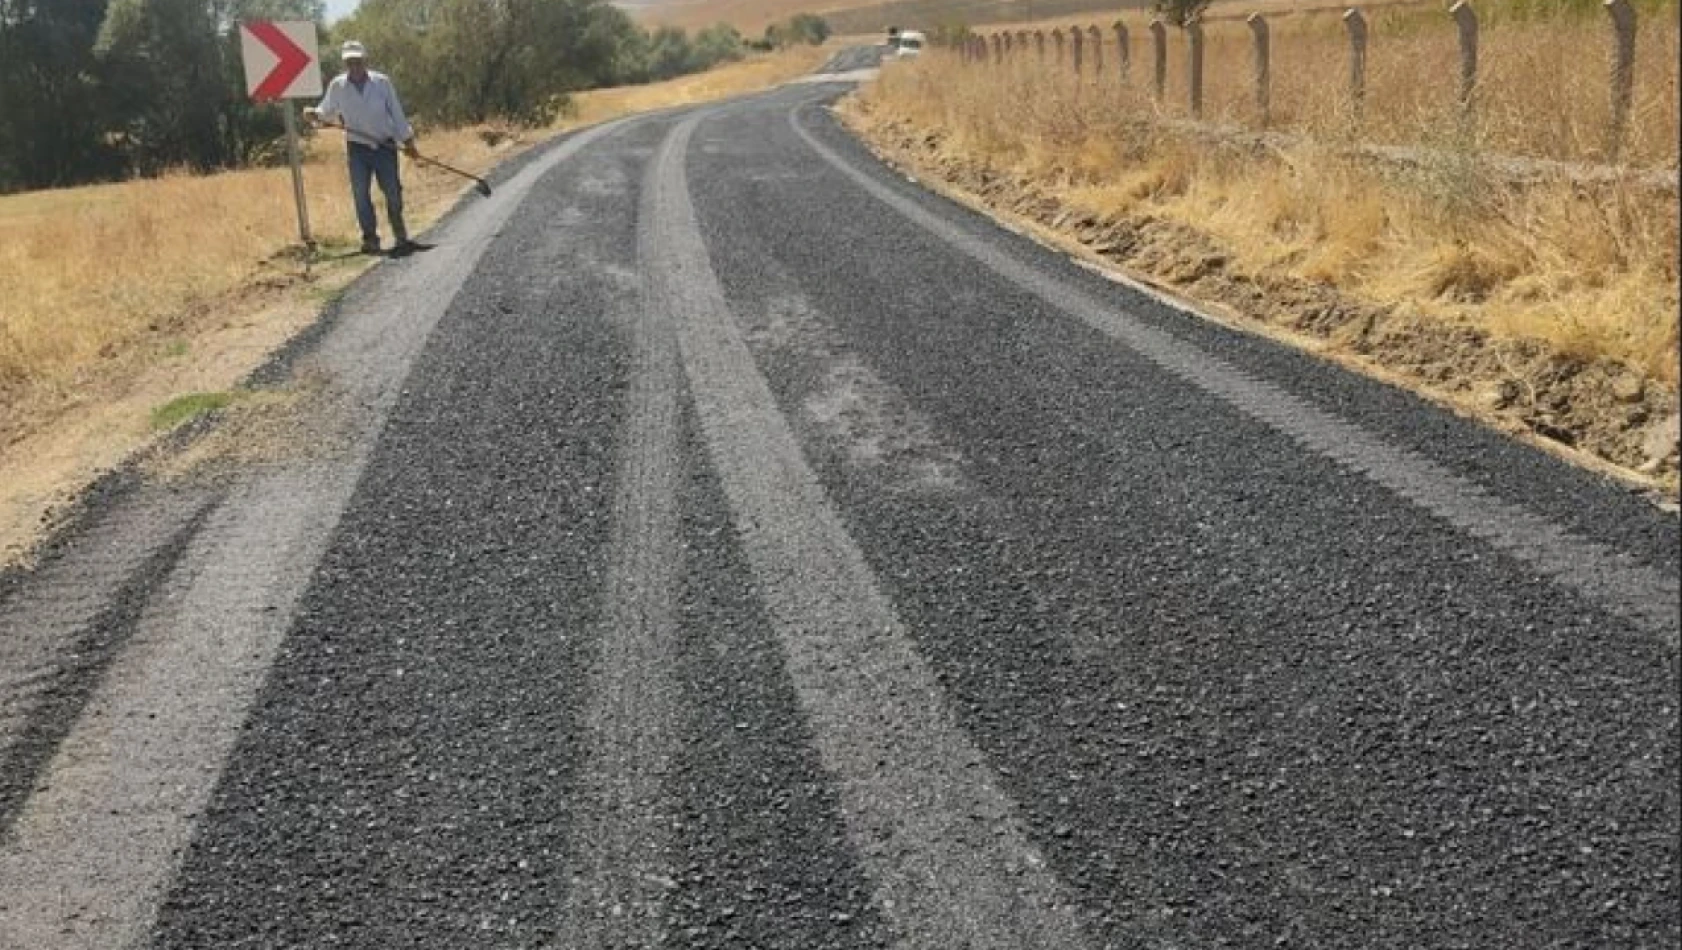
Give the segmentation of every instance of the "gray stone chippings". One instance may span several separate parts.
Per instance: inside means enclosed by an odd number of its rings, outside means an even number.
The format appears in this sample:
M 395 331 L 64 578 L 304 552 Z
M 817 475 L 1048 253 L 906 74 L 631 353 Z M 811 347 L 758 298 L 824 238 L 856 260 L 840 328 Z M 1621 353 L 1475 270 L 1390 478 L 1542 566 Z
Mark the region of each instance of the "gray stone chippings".
M 1681 812 L 1674 555 L 1657 552 L 1676 525 L 1607 486 L 1554 469 L 1375 383 L 1168 312 L 898 180 L 833 123 L 791 116 L 848 88 L 829 80 L 592 129 L 502 169 L 494 198 L 467 201 L 430 236 L 437 249 L 373 268 L 311 340 L 275 366 L 322 380 L 322 443 L 304 455 L 111 495 L 37 572 L 0 585 L 0 950 L 266 950 L 283 947 L 790 950 L 1094 948 L 1676 946 Z M 866 69 L 878 53 L 853 49 L 828 68 Z
M 585 799 L 587 675 L 599 654 L 623 384 L 632 379 L 621 320 L 635 310 L 635 290 L 616 275 L 634 262 L 631 224 L 617 195 L 582 196 L 571 184 L 621 166 L 621 143 L 641 134 L 634 125 L 541 178 L 452 301 L 405 384 L 321 564 L 152 933 L 158 948 L 349 945 L 363 947 L 543 946 L 556 944 L 581 863 L 571 853 Z M 552 262 L 580 256 L 610 266 L 555 269 Z
M 673 819 L 665 782 L 673 757 L 677 694 L 673 670 L 676 629 L 674 599 L 680 554 L 677 549 L 678 427 L 677 394 L 680 384 L 674 330 L 658 311 L 658 295 L 646 288 L 626 319 L 631 327 L 633 362 L 624 418 L 598 658 L 590 680 L 591 699 L 583 729 L 590 751 L 572 853 L 578 862 L 564 927 L 579 950 L 612 950 L 659 947 L 666 936 L 663 905 L 674 872 L 671 845 Z M 645 286 L 650 283 L 648 259 L 657 255 L 644 231 L 639 255 Z
M 1050 866 L 1081 903 L 1094 938 L 1116 946 L 1672 946 L 1677 941 L 1677 713 L 1674 648 L 1600 599 L 1592 599 L 1173 373 L 865 195 L 804 144 L 783 116 L 763 110 L 710 132 L 727 149 L 691 157 L 693 199 L 717 277 L 740 314 L 798 293 L 844 351 L 909 398 L 939 441 L 956 446 L 964 494 L 893 495 L 814 427 L 800 433 L 810 463 L 971 737 L 992 765 Z M 1532 502 L 1557 523 L 1562 500 L 1622 518 L 1640 552 L 1669 520 L 1608 484 L 1557 465 L 1525 464 L 1469 478 L 1460 460 L 1489 443 L 1474 424 L 1445 416 L 1356 375 L 1324 386 L 1338 371 L 1211 328 L 1092 278 L 1061 256 L 999 232 L 968 211 L 905 185 L 813 109 L 807 131 L 895 193 L 1033 267 L 1301 397 L 1333 392 L 1395 414 L 1379 431 L 1441 464 L 1497 498 Z M 759 346 L 760 368 L 785 413 L 822 389 L 831 357 L 810 347 L 796 356 Z M 1585 534 L 1621 551 L 1617 532 Z M 1513 444 L 1503 458 L 1542 453 Z
M 123 644 L 127 629 L 120 629 L 136 610 L 131 601 L 143 601 L 159 569 L 169 569 L 218 497 L 213 489 L 198 487 L 177 491 L 144 487 L 101 515 L 0 602 L 0 830 L 8 827 L 37 782 L 39 772 L 84 705 L 94 683 Z
M 349 465 L 325 465 L 258 479 L 228 500 L 197 538 L 148 610 L 74 729 L 61 745 L 38 792 L 31 797 L 0 853 L 0 892 L 6 895 L 5 915 L 0 917 L 0 947 L 127 947 L 142 938 L 156 903 L 238 733 L 238 727 L 285 631 L 293 600 L 301 589 L 318 549 L 355 481 Z
M 876 904 L 891 922 L 902 948 L 1075 948 L 1087 945 L 1070 902 L 1025 837 L 1009 801 L 998 791 L 980 754 L 953 722 L 937 685 L 814 478 L 743 342 L 711 269 L 690 203 L 684 162 L 697 117 L 674 130 L 650 171 L 653 242 L 659 253 L 649 264 L 663 312 L 674 322 L 698 417 L 727 496 L 817 746 L 836 783 L 850 840 L 876 890 Z
M 1174 338 L 980 240 L 958 226 L 931 213 L 862 172 L 818 140 L 798 122 L 798 109 L 789 112 L 789 122 L 810 148 L 872 196 L 1003 277 L 1133 349 L 1176 376 L 1215 395 L 1285 435 L 1375 481 L 1449 523 L 1534 566 L 1560 582 L 1601 601 L 1675 648 L 1682 623 L 1681 588 L 1676 579 L 1594 542 L 1569 535 L 1552 524 L 1496 497 L 1415 453 L 1380 442 L 1357 427 L 1274 386 L 1245 375 L 1221 359 Z
M 59 947 L 126 947 L 144 939 L 165 889 L 285 633 L 295 604 L 325 546 L 417 353 L 498 230 L 542 174 L 618 124 L 587 131 L 556 146 L 486 200 L 469 206 L 442 226 L 435 240 L 453 245 L 451 252 L 420 255 L 400 268 L 381 268 L 346 296 L 345 317 L 324 340 L 309 363 L 329 380 L 325 397 L 344 409 L 346 448 L 334 457 L 257 470 L 230 490 L 227 500 L 194 539 L 182 562 L 142 615 L 131 642 L 115 660 L 48 766 L 42 786 L 27 802 L 9 839 L 0 844 L 0 945 L 52 950 Z
M 681 797 L 677 853 L 682 859 L 671 880 L 670 921 L 676 944 L 687 950 L 863 950 L 889 945 L 891 933 L 871 902 L 872 890 L 847 841 L 839 803 L 813 743 L 811 731 L 785 667 L 779 640 L 757 597 L 757 589 L 734 522 L 691 411 L 686 414 L 682 492 L 684 562 L 678 654 L 687 714 L 671 783 Z

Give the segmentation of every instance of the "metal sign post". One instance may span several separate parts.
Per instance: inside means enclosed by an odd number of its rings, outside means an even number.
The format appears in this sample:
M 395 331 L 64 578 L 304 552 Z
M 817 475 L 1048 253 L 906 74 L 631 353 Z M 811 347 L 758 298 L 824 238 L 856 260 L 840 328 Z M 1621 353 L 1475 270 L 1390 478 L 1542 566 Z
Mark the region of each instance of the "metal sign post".
M 292 99 L 320 97 L 322 86 L 316 26 L 312 21 L 291 21 L 283 22 L 253 21 L 241 24 L 242 55 L 249 95 L 258 102 L 278 101 L 283 112 L 300 236 L 305 249 L 305 266 L 308 271 L 314 249 L 303 182 L 301 152 L 298 130 Z
M 314 244 L 310 226 L 302 172 L 301 153 L 297 123 L 292 102 L 288 100 L 282 100 L 281 105 L 284 116 L 289 159 L 292 175 L 299 227 L 300 238 L 306 250 L 306 270 L 314 250 Z

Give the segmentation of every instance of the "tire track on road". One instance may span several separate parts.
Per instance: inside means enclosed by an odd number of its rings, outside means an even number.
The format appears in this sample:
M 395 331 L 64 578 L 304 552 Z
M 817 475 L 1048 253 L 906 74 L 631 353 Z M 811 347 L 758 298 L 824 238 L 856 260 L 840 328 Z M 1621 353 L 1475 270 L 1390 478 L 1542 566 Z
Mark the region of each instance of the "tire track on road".
M 681 802 L 676 883 L 669 905 L 674 945 L 689 950 L 864 950 L 888 946 L 891 931 L 872 905 L 872 889 L 847 840 L 842 812 L 786 669 L 779 640 L 764 610 L 728 504 L 690 406 L 682 421 L 684 472 L 679 485 L 684 574 L 679 586 L 678 678 L 684 692 L 685 714 L 676 765 L 668 784 Z
M 0 893 L 7 895 L 0 919 L 0 946 L 124 948 L 140 939 L 163 887 L 238 733 L 238 727 L 285 631 L 292 604 L 313 564 L 312 547 L 326 536 L 353 483 L 343 464 L 255 479 L 216 512 L 139 621 L 133 638 L 51 763 L 41 790 L 29 800 L 0 856 Z
M 20 722 L 28 717 L 23 687 L 26 680 L 50 677 L 64 665 L 85 630 L 110 609 L 120 590 L 193 519 L 214 502 L 214 494 L 141 488 L 121 495 L 114 508 L 102 515 L 39 568 L 6 576 L 6 589 L 0 592 L 0 708 Z M 16 736 L 0 727 L 0 764 Z
M 44 769 L 98 687 L 103 674 L 125 646 L 155 582 L 171 572 L 219 498 L 207 491 L 203 500 L 185 500 L 156 517 L 133 518 L 139 511 L 126 511 L 112 521 L 134 532 L 102 537 L 105 557 L 72 559 L 59 573 L 72 573 L 78 568 L 91 572 L 84 587 L 74 586 L 74 578 L 62 577 L 30 592 L 42 596 L 7 615 L 0 627 L 0 644 L 12 653 L 0 665 L 0 762 L 0 838 L 5 838 Z M 17 662 L 19 655 L 32 647 L 42 654 L 52 651 L 57 655 L 36 657 L 39 667 Z M 99 614 L 83 618 L 84 610 L 109 596 L 109 603 Z M 59 594 L 68 601 L 67 609 L 56 609 Z M 114 591 L 106 586 L 123 574 Z
M 740 335 L 710 264 L 688 193 L 685 158 L 698 116 L 687 119 L 671 133 L 650 171 L 651 219 L 657 253 L 649 263 L 660 308 L 672 321 L 703 430 L 824 763 L 835 779 L 851 842 L 876 889 L 876 902 L 907 948 L 1079 948 L 1087 944 L 1070 901 L 1027 839 L 1010 801 L 999 790 L 979 752 L 956 724 L 936 683 L 806 462 Z
M 674 819 L 665 783 L 675 751 L 674 736 L 678 690 L 674 680 L 675 594 L 681 552 L 677 550 L 678 427 L 677 392 L 680 385 L 675 338 L 670 324 L 661 317 L 650 273 L 654 236 L 639 225 L 638 267 L 644 275 L 639 312 L 633 316 L 633 365 L 614 507 L 608 585 L 604 597 L 599 653 L 592 674 L 585 728 L 590 753 L 582 783 L 585 798 L 571 851 L 580 861 L 566 914 L 573 946 L 586 950 L 656 947 L 666 939 L 663 903 L 672 886 L 671 838 Z M 638 215 L 646 220 L 649 197 L 644 194 Z

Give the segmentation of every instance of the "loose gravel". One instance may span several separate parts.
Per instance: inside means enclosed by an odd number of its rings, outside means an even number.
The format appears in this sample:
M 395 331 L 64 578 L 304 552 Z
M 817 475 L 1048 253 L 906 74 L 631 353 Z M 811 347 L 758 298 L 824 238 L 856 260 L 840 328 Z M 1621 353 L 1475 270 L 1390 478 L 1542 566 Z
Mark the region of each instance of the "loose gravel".
M 738 313 L 767 312 L 798 296 L 846 348 L 810 357 L 762 346 L 762 369 L 874 568 L 1060 873 L 1083 895 L 1089 915 L 1118 944 L 1251 945 L 1279 940 L 1339 946 L 1531 946 L 1539 932 L 1561 942 L 1660 946 L 1676 938 L 1677 719 L 1675 650 L 1645 631 L 1443 523 L 1136 354 L 829 178 L 770 111 L 740 116 L 694 173 L 697 210 L 719 275 Z M 898 495 L 806 413 L 827 367 L 842 358 L 859 362 L 909 401 L 958 460 L 959 494 Z M 1601 497 L 1626 512 L 1620 492 L 1602 484 Z M 930 199 L 931 213 L 965 216 Z M 881 254 L 842 253 L 867 243 Z
M 1641 588 L 1573 579 L 1594 566 L 1675 584 L 1677 524 L 1621 490 L 1371 381 L 1181 313 L 1086 271 L 892 175 L 821 111 L 845 86 L 810 85 L 588 131 L 507 174 L 498 203 L 459 211 L 465 244 L 382 265 L 270 373 L 321 372 L 344 407 L 332 450 L 197 487 L 160 517 L 85 515 L 144 542 L 107 556 L 70 540 L 42 576 L 87 562 L 102 578 L 60 604 L 23 574 L 0 589 L 0 678 L 30 737 L 0 783 L 0 945 L 200 947 L 414 947 L 927 948 L 999 946 L 1670 947 L 1682 939 L 1677 635 Z M 1396 458 L 1463 490 L 1472 507 L 1448 518 L 1394 476 Z M 80 667 L 42 645 L 45 631 L 87 648 Z

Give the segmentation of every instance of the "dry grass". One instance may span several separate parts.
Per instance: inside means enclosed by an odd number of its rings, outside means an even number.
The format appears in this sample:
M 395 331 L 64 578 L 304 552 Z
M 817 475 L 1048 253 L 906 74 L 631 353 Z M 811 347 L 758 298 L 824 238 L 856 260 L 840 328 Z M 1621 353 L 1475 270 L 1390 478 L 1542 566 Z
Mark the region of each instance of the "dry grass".
M 0 197 L 0 449 L 79 403 L 94 400 L 122 380 L 162 360 L 191 359 L 195 335 L 256 311 L 279 294 L 307 292 L 296 254 L 297 236 L 289 173 L 281 168 L 201 176 L 182 174 L 119 184 Z M 761 89 L 813 69 L 828 51 L 808 48 L 752 59 L 694 76 L 641 87 L 595 91 L 577 96 L 577 112 L 548 132 L 511 136 L 504 130 L 464 129 L 421 135 L 425 153 L 476 173 L 557 131 L 647 109 L 699 102 Z M 329 256 L 348 254 L 358 239 L 344 173 L 339 136 L 326 131 L 309 144 L 304 178 L 315 237 Z M 426 166 L 410 165 L 405 174 L 410 217 L 417 230 L 436 218 L 461 192 L 462 181 Z
M 816 69 L 835 51 L 832 46 L 816 47 L 804 46 L 748 60 L 725 67 L 660 83 L 594 91 L 576 96 L 576 113 L 568 120 L 572 124 L 599 122 L 620 115 L 642 112 L 660 108 L 712 101 L 761 90 Z
M 1348 45 L 1339 6 L 1283 0 L 1263 0 L 1248 4 L 1216 4 L 1206 24 L 1204 119 L 1213 122 L 1304 133 L 1326 141 L 1352 140 L 1395 145 L 1463 145 L 1457 100 L 1458 46 L 1452 24 L 1439 5 L 1406 2 L 1367 8 L 1370 24 L 1366 98 L 1359 122 L 1348 89 Z M 1605 161 L 1610 108 L 1607 81 L 1610 31 L 1603 15 L 1518 19 L 1495 7 L 1484 13 L 1484 33 L 1480 43 L 1479 110 L 1473 146 L 1483 151 L 1575 162 Z M 1630 137 L 1624 144 L 1623 160 L 1638 165 L 1675 168 L 1681 129 L 1678 5 L 1670 3 L 1645 11 L 1637 43 L 1637 76 Z M 1170 31 L 1165 99 L 1159 104 L 1146 95 L 1151 55 L 1147 14 L 1132 10 L 1119 18 L 1132 33 L 1132 85 L 1122 84 L 1113 18 L 1075 17 L 1008 27 L 1008 31 L 1099 26 L 1105 74 L 1087 78 L 1093 93 L 1117 110 L 1169 116 L 1188 115 L 1187 43 L 1177 31 Z M 1252 39 L 1241 15 L 1253 10 L 1272 16 L 1270 113 L 1264 118 L 1256 105 L 1252 80 Z M 1008 66 L 1017 85 L 1050 82 L 1031 54 Z
M 1274 29 L 1274 124 L 1303 134 L 1302 145 L 1271 150 L 1217 147 L 1187 136 L 1182 110 L 1120 83 L 1113 34 L 1109 34 L 1104 81 L 1056 74 L 1029 55 L 1003 67 L 963 65 L 952 54 L 932 53 L 914 66 L 890 69 L 855 104 L 866 124 L 901 121 L 937 134 L 941 156 L 1038 182 L 1065 201 L 1101 217 L 1175 221 L 1214 240 L 1247 278 L 1283 277 L 1328 284 L 1375 304 L 1399 306 L 1433 319 L 1547 342 L 1563 353 L 1620 360 L 1674 389 L 1678 373 L 1678 210 L 1676 198 L 1611 186 L 1588 188 L 1560 182 L 1519 188 L 1502 185 L 1476 158 L 1491 152 L 1583 162 L 1598 160 L 1606 111 L 1605 24 L 1589 18 L 1495 23 L 1483 36 L 1485 116 L 1473 149 L 1443 130 L 1445 110 L 1452 109 L 1454 33 L 1434 9 L 1430 19 L 1375 16 L 1367 123 L 1350 132 L 1340 23 L 1322 16 L 1306 15 Z M 1642 32 L 1635 127 L 1626 154 L 1644 166 L 1676 167 L 1678 133 L 1677 24 L 1673 5 L 1667 19 L 1649 18 Z M 1248 92 L 1248 29 L 1218 22 L 1208 28 L 1206 118 L 1255 127 L 1259 122 Z M 1427 148 L 1422 166 L 1406 173 L 1346 158 L 1336 146 L 1354 139 Z M 1150 66 L 1142 18 L 1134 31 L 1134 76 L 1141 79 Z M 1170 103 L 1183 101 L 1181 89 L 1170 83 Z
M 202 176 L 178 174 L 150 180 L 0 198 L 0 417 L 0 445 L 161 358 L 191 358 L 193 338 L 202 331 L 239 319 L 243 311 L 287 288 L 302 288 L 295 248 L 297 237 L 290 176 L 283 168 Z M 304 178 L 314 234 L 328 254 L 344 254 L 357 239 L 337 136 L 325 134 L 310 146 Z M 458 181 L 426 168 L 408 172 L 408 201 L 417 225 L 434 218 L 460 187 Z M 452 133 L 429 138 L 422 143 L 436 156 L 468 167 L 487 168 L 499 153 L 474 134 Z

